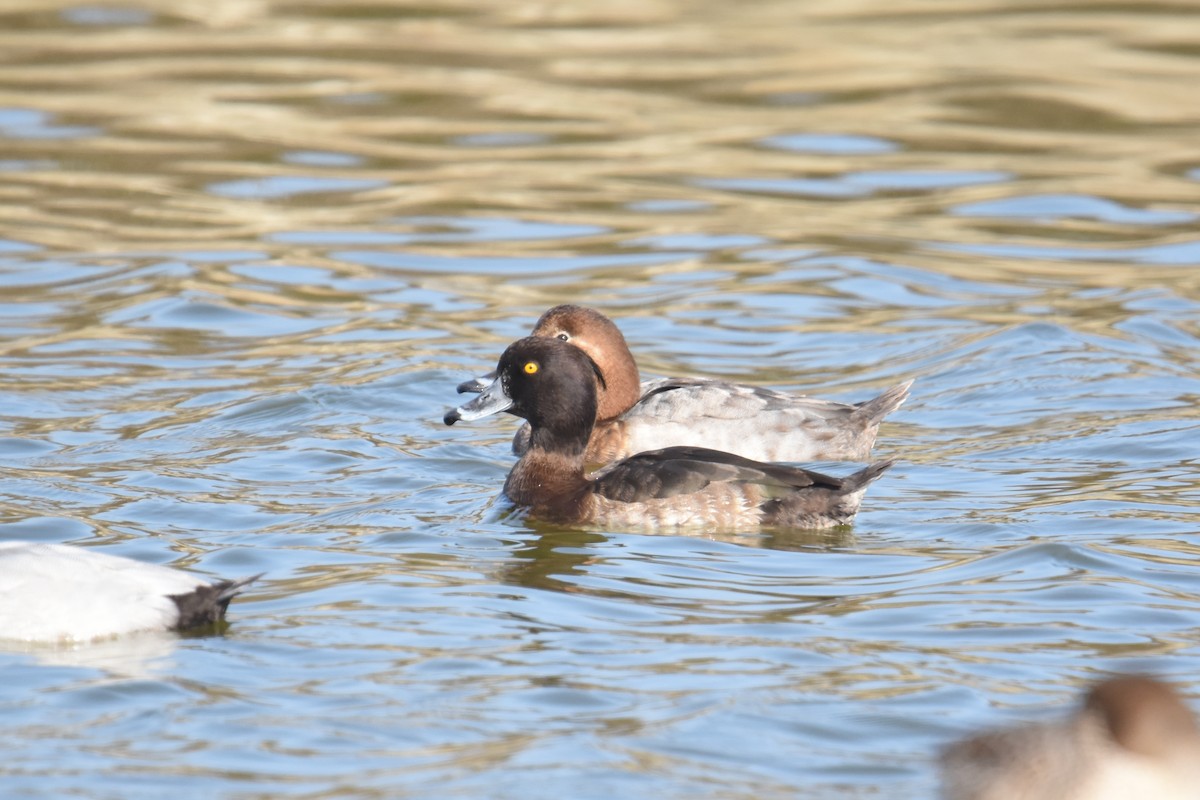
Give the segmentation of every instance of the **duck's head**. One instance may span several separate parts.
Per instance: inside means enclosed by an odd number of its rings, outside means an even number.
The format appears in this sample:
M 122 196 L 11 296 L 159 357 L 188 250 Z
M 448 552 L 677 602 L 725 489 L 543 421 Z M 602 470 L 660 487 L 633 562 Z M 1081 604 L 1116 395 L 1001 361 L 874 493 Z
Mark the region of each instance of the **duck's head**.
M 512 343 L 500 357 L 494 381 L 473 400 L 446 413 L 444 420 L 449 426 L 460 420 L 473 420 L 501 412 L 506 412 L 528 419 L 532 429 L 531 445 L 562 452 L 582 452 L 586 445 L 596 418 L 597 386 L 604 387 L 604 378 L 595 362 L 583 351 L 559 339 L 530 336 Z
M 565 303 L 547 310 L 534 326 L 531 336 L 558 339 L 578 347 L 595 363 L 604 381 L 598 385 L 598 420 L 613 419 L 632 407 L 640 397 L 640 377 L 636 363 L 623 335 L 610 318 L 592 308 Z
M 1182 748 L 1194 756 L 1200 746 L 1200 731 L 1189 708 L 1172 687 L 1156 679 L 1139 675 L 1129 675 L 1113 678 L 1099 684 L 1090 691 L 1085 704 L 1086 709 L 1099 716 L 1115 741 L 1129 751 L 1153 758 L 1165 758 Z
M 596 365 L 600 378 L 597 382 L 597 421 L 606 421 L 614 419 L 635 405 L 641 397 L 640 377 L 637 365 L 623 335 L 611 319 L 594 309 L 571 304 L 565 304 L 550 308 L 539 319 L 529 335 L 568 342 L 584 351 Z M 494 372 L 460 383 L 457 388 L 459 393 L 481 392 L 497 377 Z

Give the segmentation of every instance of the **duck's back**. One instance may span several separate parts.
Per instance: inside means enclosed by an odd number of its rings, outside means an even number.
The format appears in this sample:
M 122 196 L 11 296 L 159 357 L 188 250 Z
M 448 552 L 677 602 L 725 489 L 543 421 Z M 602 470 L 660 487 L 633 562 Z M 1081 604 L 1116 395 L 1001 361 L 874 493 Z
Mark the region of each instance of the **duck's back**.
M 1026 726 L 989 732 L 958 743 L 947 749 L 942 758 L 942 800 L 1068 800 L 1077 787 L 1089 778 L 1089 763 L 1094 756 L 1081 743 L 1074 726 L 1065 723 Z
M 84 641 L 146 630 L 163 630 L 174 627 L 179 618 L 179 608 L 170 596 L 190 594 L 206 582 L 185 572 L 102 553 L 94 549 L 55 544 L 24 542 L 0 542 L 0 639 L 34 642 Z
M 907 383 L 868 403 L 855 405 L 784 393 L 766 388 L 701 378 L 671 378 L 643 383 L 642 399 L 617 419 L 596 426 L 589 449 L 589 460 L 602 464 L 640 452 L 674 446 L 698 445 L 764 462 L 797 462 L 821 460 L 868 460 L 882 417 L 898 406 L 907 395 Z
M 1200 766 L 1193 757 L 1182 759 L 1177 764 L 1131 752 L 1114 745 L 1110 736 L 1094 720 L 1084 717 L 1057 723 L 1038 724 L 989 732 L 952 745 L 942 756 L 942 800 L 1131 800 L 1143 798 L 1158 800 L 1197 800 L 1200 796 Z

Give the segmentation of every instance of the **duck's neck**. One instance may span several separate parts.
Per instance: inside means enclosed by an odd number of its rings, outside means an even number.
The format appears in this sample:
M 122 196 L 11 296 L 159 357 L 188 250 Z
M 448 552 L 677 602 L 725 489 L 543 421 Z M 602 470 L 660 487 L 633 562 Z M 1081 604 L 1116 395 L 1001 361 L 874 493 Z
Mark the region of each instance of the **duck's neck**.
M 503 491 L 515 505 L 529 507 L 535 516 L 550 521 L 557 519 L 576 520 L 584 497 L 588 492 L 588 481 L 584 474 L 584 461 L 582 448 L 577 454 L 546 450 L 536 444 L 536 431 L 530 447 L 510 472 Z
M 598 401 L 596 422 L 604 422 L 614 419 L 627 411 L 637 403 L 641 395 L 639 371 L 631 353 L 626 349 L 624 353 L 628 358 L 616 359 L 616 365 L 606 372 L 604 385 L 597 384 Z
M 553 428 L 542 423 L 537 425 L 531 420 L 530 450 L 539 450 L 548 454 L 556 454 L 566 459 L 578 459 L 581 464 L 592 432 L 593 426 L 589 417 L 577 417 Z M 590 408 L 580 409 L 581 414 L 590 412 Z

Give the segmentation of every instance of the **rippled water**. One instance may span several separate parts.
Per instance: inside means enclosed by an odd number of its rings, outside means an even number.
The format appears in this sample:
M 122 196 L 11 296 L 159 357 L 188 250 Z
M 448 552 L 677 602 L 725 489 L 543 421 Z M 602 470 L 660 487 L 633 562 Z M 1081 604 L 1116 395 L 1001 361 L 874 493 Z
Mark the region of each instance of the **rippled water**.
M 14 0 L 0 9 L 0 402 L 0 536 L 71 542 L 218 575 L 268 574 L 233 610 L 225 637 L 139 637 L 66 651 L 0 652 L 5 797 L 657 797 L 930 797 L 935 749 L 963 732 L 1069 703 L 1081 685 L 1113 669 L 1152 669 L 1200 692 L 1197 451 L 1200 314 L 1200 126 L 1195 99 L 1200 18 L 1190 4 L 943 2 L 790 3 L 578 2 L 154 2 L 93 5 Z M 876 451 L 901 463 L 871 489 L 854 530 L 837 534 L 659 536 L 530 528 L 495 514 L 513 423 L 493 420 L 447 429 L 439 421 L 459 380 L 482 370 L 550 304 L 594 304 L 617 318 L 647 374 L 710 374 L 855 401 L 915 376 L 913 398 L 883 427 Z

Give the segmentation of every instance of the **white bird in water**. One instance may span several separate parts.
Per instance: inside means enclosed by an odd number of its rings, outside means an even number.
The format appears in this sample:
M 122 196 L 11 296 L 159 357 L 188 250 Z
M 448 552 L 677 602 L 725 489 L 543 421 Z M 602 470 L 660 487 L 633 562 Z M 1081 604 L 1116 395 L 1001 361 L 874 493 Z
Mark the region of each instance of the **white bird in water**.
M 93 548 L 22 541 L 0 542 L 0 640 L 48 644 L 92 641 L 142 631 L 180 631 L 212 625 L 223 619 L 230 600 L 259 576 L 235 580 L 207 580 L 180 570 L 103 553 Z

